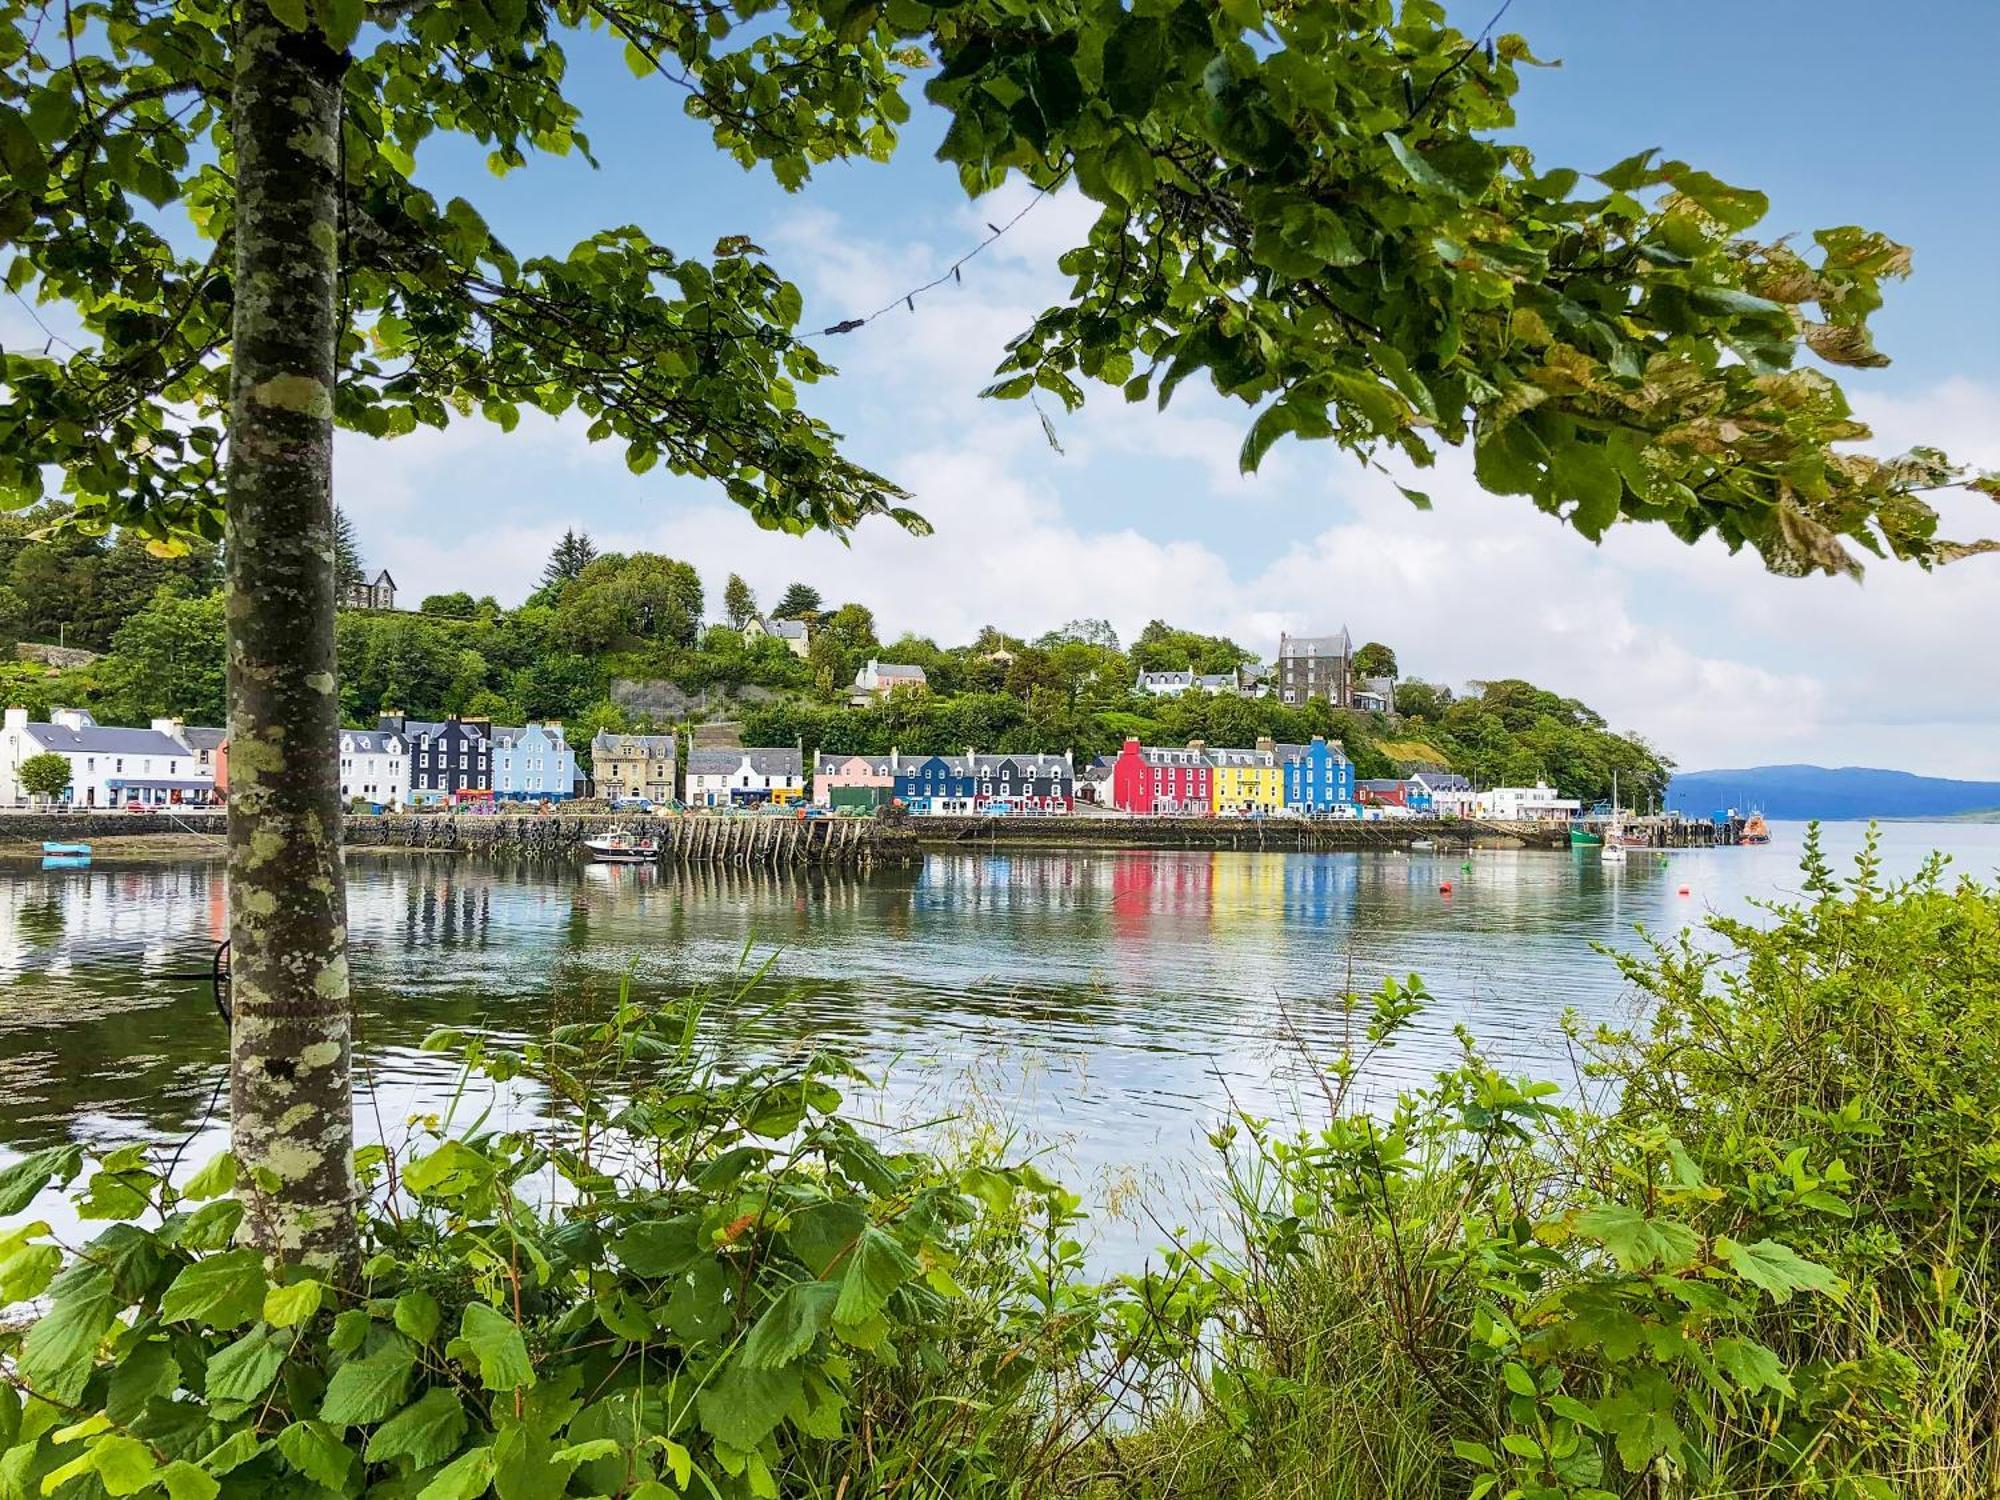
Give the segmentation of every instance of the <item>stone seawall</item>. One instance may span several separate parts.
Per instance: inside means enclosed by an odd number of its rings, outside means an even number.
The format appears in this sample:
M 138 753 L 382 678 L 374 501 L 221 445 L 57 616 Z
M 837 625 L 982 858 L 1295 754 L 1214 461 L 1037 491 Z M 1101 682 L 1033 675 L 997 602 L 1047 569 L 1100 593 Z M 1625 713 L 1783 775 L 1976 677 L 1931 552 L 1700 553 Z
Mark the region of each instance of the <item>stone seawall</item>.
M 1037 817 L 914 817 L 907 823 L 921 844 L 1033 845 L 1293 851 L 1405 850 L 1426 839 L 1440 849 L 1499 848 L 1567 849 L 1567 828 L 1556 824 L 1423 819 L 1370 821 L 1331 819 L 1170 818 L 1093 816 Z
M 127 813 L 106 811 L 65 813 L 0 813 L 0 847 L 38 849 L 43 841 L 91 843 L 104 840 L 190 836 L 197 842 L 218 844 L 225 834 L 225 819 L 219 812 Z
M 586 840 L 618 827 L 638 837 L 658 838 L 665 861 L 733 865 L 827 865 L 856 867 L 911 862 L 920 856 L 916 841 L 907 828 L 863 819 L 801 819 L 771 816 L 705 817 L 697 815 L 660 818 L 604 815 L 544 816 L 387 814 L 348 816 L 344 829 L 347 848 L 387 847 L 534 857 L 576 857 Z

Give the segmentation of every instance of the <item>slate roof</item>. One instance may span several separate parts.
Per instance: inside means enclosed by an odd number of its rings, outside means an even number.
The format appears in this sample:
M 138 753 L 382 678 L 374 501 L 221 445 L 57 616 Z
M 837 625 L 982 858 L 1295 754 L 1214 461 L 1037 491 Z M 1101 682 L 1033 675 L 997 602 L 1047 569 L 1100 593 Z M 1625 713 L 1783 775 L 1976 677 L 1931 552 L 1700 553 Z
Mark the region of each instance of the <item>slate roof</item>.
M 206 751 L 212 754 L 226 742 L 228 732 L 225 728 L 183 725 L 180 732 L 191 748 L 198 752 Z
M 847 754 L 816 751 L 814 761 L 814 774 L 818 775 L 823 770 L 837 770 L 856 760 L 864 762 L 870 774 L 885 775 L 892 774 L 892 757 L 888 755 Z
M 1471 791 L 1471 783 L 1467 777 L 1457 773 L 1424 771 L 1413 774 L 1409 779 L 1416 782 L 1421 782 L 1429 791 Z
M 1070 773 L 1070 762 L 1063 756 L 1048 753 L 1018 754 L 991 753 L 974 755 L 973 760 L 976 775 L 998 770 L 1003 763 L 1011 761 L 1018 768 L 1024 769 L 1038 777 Z
M 673 735 L 618 734 L 599 730 L 591 742 L 592 758 L 663 760 L 670 762 L 677 760 L 677 737 Z
M 798 747 L 746 747 L 722 749 L 692 749 L 687 767 L 690 775 L 728 775 L 740 770 L 747 756 L 752 774 L 776 777 L 800 777 L 802 773 L 802 755 Z
M 343 740 L 351 742 L 356 753 L 373 754 L 393 753 L 407 749 L 407 740 L 393 731 L 371 730 L 351 730 L 343 729 L 340 734 Z M 390 740 L 400 741 L 397 745 L 389 745 Z
M 1269 752 L 1253 748 L 1249 749 L 1223 747 L 1210 749 L 1206 752 L 1211 764 L 1220 767 L 1267 767 L 1275 764 L 1277 759 L 1275 751 Z
M 191 754 L 188 749 L 166 735 L 150 728 L 134 728 L 89 724 L 73 729 L 64 725 L 32 722 L 25 726 L 27 733 L 46 750 L 51 752 L 126 755 L 150 755 L 185 758 Z
M 779 639 L 807 639 L 807 627 L 804 621 L 794 619 L 765 619 L 761 623 L 767 633 Z

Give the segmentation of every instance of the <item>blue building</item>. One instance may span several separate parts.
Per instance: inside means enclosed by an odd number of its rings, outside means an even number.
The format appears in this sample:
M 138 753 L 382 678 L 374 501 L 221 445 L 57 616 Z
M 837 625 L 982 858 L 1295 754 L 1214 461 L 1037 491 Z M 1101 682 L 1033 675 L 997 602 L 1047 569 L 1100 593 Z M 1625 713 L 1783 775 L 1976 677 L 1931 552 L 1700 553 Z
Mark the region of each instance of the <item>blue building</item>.
M 499 800 L 550 801 L 568 800 L 574 793 L 576 778 L 576 758 L 559 721 L 531 722 L 522 727 L 494 726 L 491 756 L 494 794 Z
M 1329 742 L 1322 736 L 1315 736 L 1309 745 L 1278 745 L 1275 751 L 1284 772 L 1284 803 L 1286 808 L 1308 814 L 1348 813 L 1355 799 L 1354 770 L 1339 741 Z
M 914 815 L 971 814 L 975 809 L 978 778 L 975 757 L 969 752 L 963 756 L 932 756 L 905 762 L 896 771 L 893 795 Z

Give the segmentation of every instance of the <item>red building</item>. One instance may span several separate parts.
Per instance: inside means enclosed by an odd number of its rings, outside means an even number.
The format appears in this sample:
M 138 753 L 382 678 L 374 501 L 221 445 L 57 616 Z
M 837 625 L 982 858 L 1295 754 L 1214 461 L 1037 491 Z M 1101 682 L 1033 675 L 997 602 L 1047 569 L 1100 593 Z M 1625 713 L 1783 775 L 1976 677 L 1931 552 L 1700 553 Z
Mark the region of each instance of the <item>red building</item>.
M 1128 813 L 1167 816 L 1209 816 L 1212 812 L 1212 772 L 1202 743 L 1196 741 L 1184 749 L 1144 747 L 1135 739 L 1127 739 L 1114 763 L 1112 774 L 1112 805 Z

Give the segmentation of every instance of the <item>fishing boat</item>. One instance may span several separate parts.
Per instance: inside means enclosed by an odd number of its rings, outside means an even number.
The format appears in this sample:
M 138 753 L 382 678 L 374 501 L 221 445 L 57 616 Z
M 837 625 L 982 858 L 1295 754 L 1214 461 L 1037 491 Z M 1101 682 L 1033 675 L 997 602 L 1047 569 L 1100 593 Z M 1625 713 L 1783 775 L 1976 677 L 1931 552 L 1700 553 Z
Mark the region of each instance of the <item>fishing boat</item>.
M 1601 859 L 1608 861 L 1621 861 L 1628 849 L 1642 849 L 1650 846 L 1646 836 L 1630 831 L 1624 820 L 1624 814 L 1618 799 L 1618 776 L 1614 769 L 1610 820 L 1602 837 Z
M 1436 844 L 1434 840 L 1429 838 L 1417 838 L 1410 841 L 1408 848 L 1411 852 L 1427 852 L 1435 850 Z
M 1573 849 L 1584 848 L 1597 848 L 1603 845 L 1604 841 L 1603 835 L 1597 831 L 1579 826 L 1572 826 L 1568 832 L 1569 847 Z
M 85 842 L 44 841 L 40 849 L 44 856 L 61 857 L 77 857 L 88 858 L 92 853 L 92 846 Z
M 614 828 L 602 836 L 584 841 L 584 847 L 596 861 L 607 863 L 636 863 L 656 861 L 660 856 L 660 844 L 656 838 L 636 836 L 623 828 Z
M 1768 824 L 1761 812 L 1753 811 L 1746 818 L 1739 836 L 1739 843 L 1747 845 L 1767 845 L 1772 841 Z

